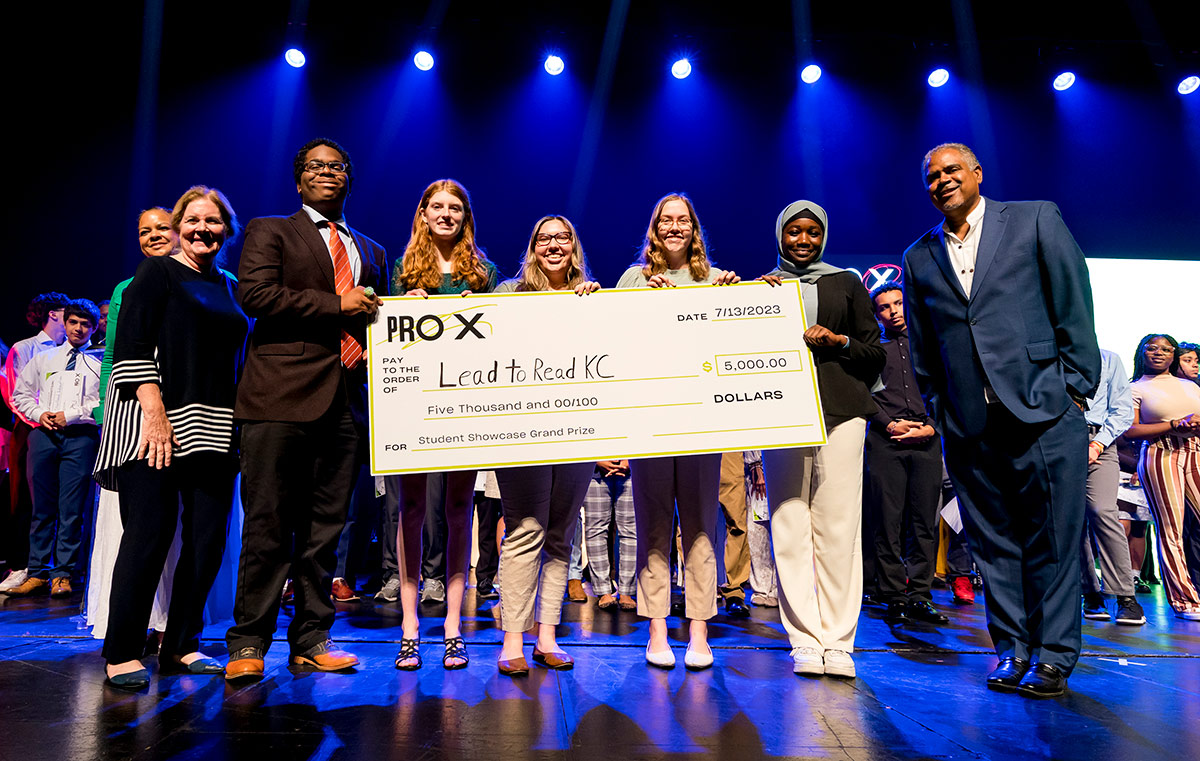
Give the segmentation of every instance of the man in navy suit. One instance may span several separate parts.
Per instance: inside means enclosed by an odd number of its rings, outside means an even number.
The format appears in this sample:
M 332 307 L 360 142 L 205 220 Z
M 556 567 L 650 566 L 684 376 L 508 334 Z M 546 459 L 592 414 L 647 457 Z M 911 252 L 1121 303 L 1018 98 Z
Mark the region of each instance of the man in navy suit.
M 971 547 L 984 581 L 989 629 L 1000 663 L 987 679 L 989 688 L 1037 697 L 1061 695 L 1081 649 L 1079 564 L 1077 553 L 1085 513 L 1088 431 L 1081 407 L 1099 382 L 1100 362 L 1088 273 L 1083 255 L 1052 202 L 1001 203 L 981 197 L 982 167 L 965 144 L 938 145 L 925 156 L 923 167 L 929 197 L 945 220 L 911 245 L 904 255 L 905 292 L 915 373 L 943 436 L 947 466 L 962 506 Z

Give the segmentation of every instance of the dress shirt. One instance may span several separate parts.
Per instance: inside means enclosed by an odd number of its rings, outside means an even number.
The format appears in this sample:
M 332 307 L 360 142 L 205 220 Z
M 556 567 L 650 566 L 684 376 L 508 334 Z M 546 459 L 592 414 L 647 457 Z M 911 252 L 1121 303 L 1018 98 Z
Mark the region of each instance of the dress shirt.
M 328 248 L 329 248 L 329 231 L 336 228 L 346 250 L 350 265 L 354 284 L 359 282 L 361 271 L 361 263 L 360 256 L 348 226 L 343 217 L 336 220 L 328 220 L 316 210 L 307 205 L 302 205 L 302 209 L 319 228 Z M 336 262 L 334 262 L 334 268 L 336 273 Z M 330 254 L 332 262 L 332 252 L 330 248 Z M 327 221 L 329 225 L 322 225 Z
M 950 231 L 944 223 L 942 227 L 943 239 L 950 261 L 957 273 L 964 292 L 969 297 L 971 292 L 977 255 L 977 249 L 980 238 L 986 200 L 980 195 L 978 206 L 967 215 L 968 231 L 961 240 Z
M 884 431 L 891 422 L 898 420 L 922 422 L 933 427 L 934 423 L 927 413 L 914 374 L 907 330 L 898 334 L 881 336 L 881 344 L 885 353 L 885 363 L 881 372 L 881 379 L 885 387 L 871 395 L 879 409 L 871 418 L 872 426 L 878 426 Z
M 82 401 L 68 406 L 62 410 L 50 409 L 42 404 L 41 393 L 49 377 L 60 372 L 65 372 L 73 347 L 69 342 L 65 342 L 52 351 L 39 352 L 29 361 L 21 372 L 14 388 L 13 397 L 17 409 L 36 427 L 42 415 L 48 412 L 64 412 L 67 425 L 82 424 L 97 425 L 91 413 L 99 401 L 99 382 L 102 359 L 86 347 L 80 349 L 76 355 L 74 372 L 81 373 L 83 380 Z
M 13 399 L 13 392 L 17 380 L 23 369 L 36 354 L 53 349 L 59 344 L 44 331 L 40 331 L 36 336 L 19 341 L 13 345 L 6 358 L 4 380 L 0 387 L 5 402 L 24 423 L 33 426 L 37 424 L 36 420 L 31 421 L 18 411 Z
M 1122 362 L 1118 355 L 1102 348 L 1100 381 L 1085 413 L 1085 419 L 1090 426 L 1100 426 L 1100 430 L 1092 439 L 1107 448 L 1133 424 L 1134 410 L 1131 388 Z

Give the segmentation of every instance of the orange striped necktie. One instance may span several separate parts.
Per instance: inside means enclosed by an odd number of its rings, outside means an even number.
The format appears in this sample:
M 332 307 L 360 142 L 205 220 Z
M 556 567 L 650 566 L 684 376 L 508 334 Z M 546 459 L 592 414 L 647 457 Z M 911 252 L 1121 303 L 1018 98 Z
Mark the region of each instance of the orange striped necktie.
M 329 247 L 334 262 L 335 278 L 335 291 L 339 296 L 349 291 L 355 286 L 346 248 L 339 234 L 336 223 L 326 221 L 322 224 L 329 229 Z M 361 360 L 364 354 L 364 348 L 355 337 L 343 330 L 341 336 L 340 354 L 342 364 L 348 369 L 354 369 Z

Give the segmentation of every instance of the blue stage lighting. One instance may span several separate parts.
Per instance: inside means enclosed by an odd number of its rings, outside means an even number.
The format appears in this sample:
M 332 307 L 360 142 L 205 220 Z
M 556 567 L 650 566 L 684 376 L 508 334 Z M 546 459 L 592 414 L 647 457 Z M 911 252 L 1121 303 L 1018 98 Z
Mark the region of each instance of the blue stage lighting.
M 285 61 L 291 66 L 295 68 L 300 68 L 304 66 L 306 62 L 306 58 L 302 51 L 296 48 L 291 48 L 285 52 Z
M 546 72 L 552 76 L 556 76 L 564 72 L 565 66 L 563 59 L 556 55 L 549 55 L 545 60 L 544 67 Z
M 683 79 L 688 77 L 692 71 L 692 67 L 689 60 L 686 58 L 682 58 L 673 63 L 671 70 L 671 74 L 678 79 Z
M 1067 71 L 1059 74 L 1053 81 L 1053 88 L 1058 91 L 1063 91 L 1068 89 L 1076 82 L 1076 77 L 1073 72 Z
M 1177 89 L 1180 94 L 1187 95 L 1192 93 L 1199 89 L 1200 89 L 1200 76 L 1193 75 L 1186 78 L 1181 81 Z
M 927 78 L 927 82 L 930 86 L 935 88 L 940 87 L 948 82 L 950 75 L 946 69 L 942 68 L 939 68 L 932 71 Z
M 433 68 L 434 64 L 434 59 L 431 53 L 424 50 L 419 50 L 414 56 L 413 61 L 415 66 L 422 71 L 427 71 Z
M 819 80 L 822 74 L 821 68 L 815 64 L 805 66 L 801 73 L 801 78 L 804 83 L 808 84 L 812 84 Z

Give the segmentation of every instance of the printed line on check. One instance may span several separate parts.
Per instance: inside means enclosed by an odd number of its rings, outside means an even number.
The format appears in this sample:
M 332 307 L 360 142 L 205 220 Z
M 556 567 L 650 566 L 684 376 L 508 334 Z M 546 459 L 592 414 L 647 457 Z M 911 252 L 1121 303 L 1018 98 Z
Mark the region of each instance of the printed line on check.
M 450 450 L 521 446 L 523 445 L 544 444 L 573 443 L 593 441 L 602 441 L 623 440 L 629 437 L 621 436 L 615 437 L 605 437 L 563 440 L 543 440 L 524 442 L 508 442 L 492 444 L 476 444 L 464 446 L 419 448 L 414 448 L 412 452 L 441 451 Z
M 789 316 L 787 315 L 767 315 L 765 316 L 756 316 L 732 318 L 714 318 L 711 322 L 732 321 L 756 320 L 771 319 L 783 319 Z
M 698 378 L 699 374 L 625 379 L 613 379 L 548 383 L 500 385 L 461 386 L 442 388 L 433 388 L 421 389 L 426 393 L 430 392 L 476 390 L 520 388 L 535 388 L 559 386 L 571 386 L 604 383 L 614 383 L 671 380 L 681 379 Z
M 671 403 L 652 405 L 634 405 L 602 408 L 592 407 L 569 409 L 559 409 L 504 413 L 492 413 L 472 415 L 465 415 L 434 417 L 425 417 L 424 421 L 445 420 L 452 420 L 474 418 L 501 417 L 531 415 L 555 414 L 621 410 L 700 405 L 704 403 L 696 400 L 696 402 Z
M 774 426 L 764 427 L 757 427 L 703 431 L 697 431 L 675 432 L 654 434 L 655 437 L 706 434 L 721 433 L 733 433 L 762 430 L 772 430 L 814 427 L 814 424 L 803 424 L 799 425 Z

